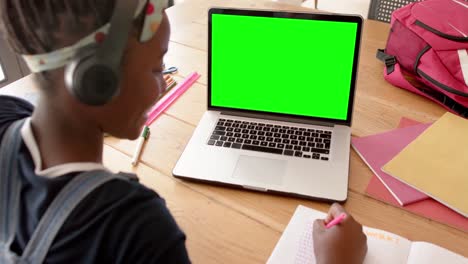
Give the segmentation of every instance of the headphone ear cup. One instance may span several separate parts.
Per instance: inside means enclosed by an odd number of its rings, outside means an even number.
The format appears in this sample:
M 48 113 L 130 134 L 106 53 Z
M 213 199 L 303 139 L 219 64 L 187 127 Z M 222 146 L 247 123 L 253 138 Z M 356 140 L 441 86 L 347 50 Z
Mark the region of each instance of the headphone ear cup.
M 99 106 L 104 105 L 112 100 L 116 96 L 119 94 L 119 73 L 114 69 L 105 63 L 99 61 L 96 56 L 97 46 L 90 46 L 79 51 L 72 63 L 66 67 L 65 76 L 66 85 L 71 94 L 81 102 L 88 105 L 95 106 Z

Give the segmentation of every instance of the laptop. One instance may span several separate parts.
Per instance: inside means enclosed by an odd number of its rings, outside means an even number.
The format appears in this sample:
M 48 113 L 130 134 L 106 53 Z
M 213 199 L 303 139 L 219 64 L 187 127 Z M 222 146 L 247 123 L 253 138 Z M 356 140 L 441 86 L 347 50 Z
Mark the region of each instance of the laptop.
M 345 201 L 347 196 L 349 169 L 351 126 L 361 36 L 362 20 L 360 16 L 213 8 L 209 10 L 208 69 L 208 104 L 207 109 L 173 170 L 174 177 L 236 187 L 250 190 L 332 201 Z

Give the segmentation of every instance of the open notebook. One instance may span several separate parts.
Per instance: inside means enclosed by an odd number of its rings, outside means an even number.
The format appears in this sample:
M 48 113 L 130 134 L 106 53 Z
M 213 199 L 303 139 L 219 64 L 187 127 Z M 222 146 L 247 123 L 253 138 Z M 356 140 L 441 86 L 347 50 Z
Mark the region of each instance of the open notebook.
M 364 227 L 364 231 L 368 238 L 368 252 L 364 263 L 369 264 L 422 263 L 428 264 L 435 263 L 468 264 L 468 259 L 464 257 L 432 244 L 423 242 L 412 242 L 400 236 L 384 231 L 372 228 Z M 293 216 L 276 246 L 267 263 L 270 264 L 282 264 L 286 263 L 303 264 L 311 264 L 316 263 L 313 249 L 312 228 L 315 219 L 324 219 L 327 214 L 299 205 Z

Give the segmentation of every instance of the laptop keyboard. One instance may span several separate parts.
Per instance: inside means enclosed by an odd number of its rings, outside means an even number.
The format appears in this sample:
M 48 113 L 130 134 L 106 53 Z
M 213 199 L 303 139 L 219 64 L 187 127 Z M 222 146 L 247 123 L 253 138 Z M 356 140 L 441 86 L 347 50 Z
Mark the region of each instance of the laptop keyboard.
M 219 119 L 207 143 L 211 146 L 249 150 L 303 158 L 327 161 L 329 160 L 330 148 L 332 136 L 332 131 L 316 129 L 310 129 L 298 127 L 274 125 L 265 123 L 241 121 L 232 119 Z

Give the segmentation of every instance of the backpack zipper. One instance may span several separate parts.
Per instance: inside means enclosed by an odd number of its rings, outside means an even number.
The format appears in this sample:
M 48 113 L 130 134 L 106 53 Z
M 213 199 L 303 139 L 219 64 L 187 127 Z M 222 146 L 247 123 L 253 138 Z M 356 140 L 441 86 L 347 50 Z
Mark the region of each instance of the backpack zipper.
M 431 77 L 427 74 L 419 69 L 417 69 L 417 73 L 423 78 L 427 81 L 440 88 L 447 91 L 448 92 L 464 97 L 468 97 L 468 93 L 465 93 L 457 90 L 439 82 Z
M 437 35 L 446 39 L 447 39 L 458 42 L 468 42 L 468 37 L 462 37 L 450 35 L 442 32 L 431 27 L 424 23 L 419 20 L 416 20 L 414 24 L 429 31 Z

